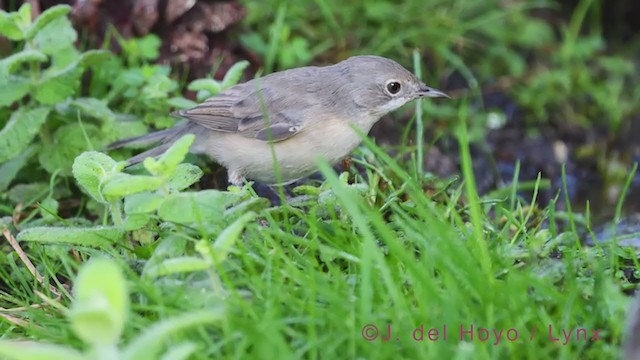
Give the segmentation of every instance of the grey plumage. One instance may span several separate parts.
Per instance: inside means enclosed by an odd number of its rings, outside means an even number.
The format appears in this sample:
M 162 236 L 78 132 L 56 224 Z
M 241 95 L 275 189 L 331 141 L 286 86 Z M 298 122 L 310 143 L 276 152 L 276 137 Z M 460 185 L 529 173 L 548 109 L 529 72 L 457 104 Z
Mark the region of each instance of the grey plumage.
M 114 143 L 112 148 L 140 142 L 156 142 L 159 146 L 128 160 L 131 164 L 142 161 L 148 156 L 158 156 L 183 134 L 194 133 L 196 140 L 191 150 L 197 153 L 205 153 L 228 169 L 230 182 L 239 185 L 244 177 L 268 183 L 290 182 L 315 171 L 315 158 L 319 156 L 333 162 L 346 155 L 358 145 L 361 139 L 352 128 L 357 127 L 366 134 L 381 116 L 418 97 L 442 97 L 444 93 L 427 87 L 412 74 L 394 61 L 376 56 L 356 56 L 331 66 L 321 67 L 303 67 L 275 73 L 234 86 L 192 108 L 172 113 L 188 120 L 174 128 Z M 281 179 L 276 178 L 271 148 L 272 145 L 281 174 Z M 397 93 L 390 93 L 391 81 L 400 85 Z

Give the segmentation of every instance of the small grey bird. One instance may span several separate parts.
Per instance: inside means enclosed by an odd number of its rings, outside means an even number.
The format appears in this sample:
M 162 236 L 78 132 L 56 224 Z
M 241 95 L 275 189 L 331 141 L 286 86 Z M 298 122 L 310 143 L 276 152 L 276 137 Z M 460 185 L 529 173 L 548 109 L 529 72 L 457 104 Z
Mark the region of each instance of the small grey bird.
M 184 134 L 192 133 L 197 137 L 190 151 L 208 155 L 228 170 L 230 184 L 241 186 L 245 178 L 269 184 L 293 182 L 316 171 L 316 157 L 322 157 L 332 164 L 347 155 L 360 144 L 361 140 L 354 127 L 366 134 L 382 116 L 417 98 L 426 97 L 448 97 L 445 93 L 427 86 L 395 61 L 380 56 L 354 56 L 334 65 L 322 67 L 302 67 L 274 73 L 229 88 L 193 108 L 171 113 L 188 120 L 172 128 L 129 139 L 121 140 L 110 145 L 111 149 L 134 143 L 157 143 L 159 146 L 128 159 L 131 165 L 161 154 Z M 280 179 L 276 177 L 274 159 L 278 164 Z

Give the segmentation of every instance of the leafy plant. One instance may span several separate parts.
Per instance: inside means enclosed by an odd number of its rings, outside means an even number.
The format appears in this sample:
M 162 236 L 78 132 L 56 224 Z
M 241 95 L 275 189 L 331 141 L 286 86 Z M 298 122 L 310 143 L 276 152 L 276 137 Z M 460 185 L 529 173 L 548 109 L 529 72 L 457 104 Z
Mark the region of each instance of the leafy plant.
M 0 132 L 0 163 L 12 160 L 25 151 L 35 137 L 39 136 L 39 151 L 30 152 L 32 157 L 38 152 L 40 165 L 50 173 L 70 170 L 70 164 L 75 156 L 74 150 L 83 149 L 92 145 L 85 142 L 82 134 L 89 134 L 93 140 L 113 125 L 114 117 L 108 112 L 79 128 L 77 121 L 79 114 L 94 116 L 93 112 L 86 113 L 82 103 L 91 102 L 99 106 L 102 102 L 96 99 L 73 98 L 81 93 L 81 77 L 86 70 L 104 61 L 108 56 L 107 52 L 94 49 L 80 54 L 74 47 L 77 35 L 66 16 L 71 7 L 64 5 L 51 7 L 32 22 L 30 3 L 25 3 L 17 12 L 9 13 L 0 10 L 0 33 L 17 43 L 23 49 L 0 61 L 0 113 L 6 114 L 9 107 L 18 102 L 21 107 L 13 113 Z M 29 157 L 20 157 L 11 165 L 18 170 L 29 161 Z M 57 150 L 64 143 L 64 151 Z M 107 136 L 103 141 L 109 141 Z
M 71 330 L 89 348 L 85 351 L 80 351 L 70 346 L 31 341 L 0 340 L 0 353 L 4 358 L 20 360 L 53 359 L 157 359 L 162 348 L 170 336 L 193 327 L 216 324 L 222 321 L 226 315 L 220 306 L 213 308 L 191 312 L 157 322 L 149 326 L 123 348 L 119 348 L 118 344 L 129 318 L 130 308 L 130 293 L 124 275 L 114 261 L 103 258 L 90 260 L 82 266 L 74 282 L 74 299 L 70 309 L 62 309 L 69 321 Z M 197 349 L 194 343 L 187 342 L 171 346 L 165 353 L 166 358 L 186 358 Z
M 189 235 L 200 238 L 195 249 L 200 253 L 200 257 L 192 256 L 166 259 L 166 255 L 152 255 L 153 260 L 148 263 L 145 273 L 153 277 L 176 273 L 190 272 L 211 269 L 217 266 L 225 259 L 244 228 L 257 215 L 252 211 L 264 208 L 267 204 L 264 199 L 250 199 L 246 191 L 225 192 L 214 190 L 206 190 L 195 192 L 181 192 L 200 179 L 202 172 L 197 166 L 182 162 L 195 138 L 193 135 L 186 135 L 177 141 L 158 159 L 147 158 L 143 165 L 150 175 L 133 175 L 122 172 L 125 163 L 116 161 L 102 153 L 93 151 L 82 153 L 73 163 L 73 174 L 80 187 L 98 203 L 107 206 L 113 224 L 94 227 L 30 227 L 19 233 L 17 239 L 21 241 L 51 244 L 69 244 L 107 249 L 114 245 L 120 244 L 127 232 L 132 232 L 132 238 L 144 244 L 146 234 L 158 232 L 164 238 L 172 239 L 175 234 Z M 216 241 L 210 242 L 212 235 Z M 166 231 L 167 226 L 173 229 Z

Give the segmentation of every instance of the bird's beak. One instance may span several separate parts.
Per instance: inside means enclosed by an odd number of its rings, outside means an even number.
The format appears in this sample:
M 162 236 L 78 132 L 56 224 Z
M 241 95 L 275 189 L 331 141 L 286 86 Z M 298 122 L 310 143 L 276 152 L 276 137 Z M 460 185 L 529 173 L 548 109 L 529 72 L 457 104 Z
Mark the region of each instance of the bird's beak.
M 435 98 L 438 97 L 442 97 L 451 98 L 447 94 L 439 90 L 432 88 L 429 87 L 423 84 L 421 84 L 417 92 L 418 97 L 431 97 Z

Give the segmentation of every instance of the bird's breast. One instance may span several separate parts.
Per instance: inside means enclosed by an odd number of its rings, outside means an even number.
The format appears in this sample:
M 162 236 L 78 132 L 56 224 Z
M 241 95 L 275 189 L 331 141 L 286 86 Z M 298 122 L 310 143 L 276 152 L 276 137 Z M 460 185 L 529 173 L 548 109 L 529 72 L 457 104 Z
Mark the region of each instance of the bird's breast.
M 215 133 L 203 143 L 199 142 L 194 150 L 208 154 L 230 170 L 238 171 L 250 179 L 268 183 L 276 183 L 274 160 L 277 160 L 282 182 L 292 181 L 311 174 L 317 170 L 316 162 L 319 157 L 330 163 L 334 163 L 350 153 L 361 141 L 361 137 L 347 122 L 332 118 L 306 126 L 297 134 L 286 140 L 270 144 L 265 142 L 235 134 Z M 359 126 L 365 135 L 372 126 Z

